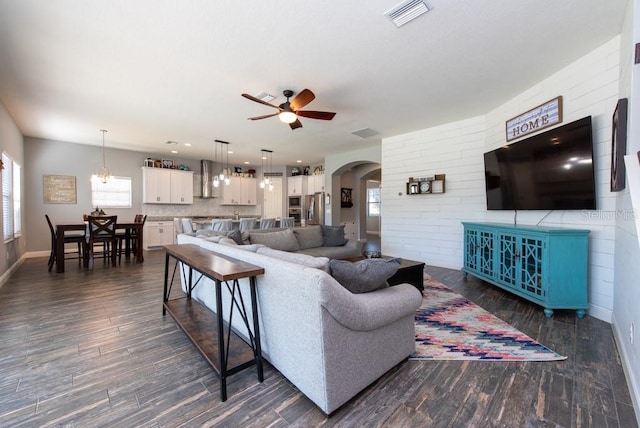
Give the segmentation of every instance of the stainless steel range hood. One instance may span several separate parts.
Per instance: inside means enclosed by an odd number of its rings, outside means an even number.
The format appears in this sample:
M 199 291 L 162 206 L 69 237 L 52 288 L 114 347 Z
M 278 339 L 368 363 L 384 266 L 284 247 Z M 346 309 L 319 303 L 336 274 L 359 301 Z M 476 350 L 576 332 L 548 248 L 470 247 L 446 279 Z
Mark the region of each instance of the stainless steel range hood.
M 201 159 L 201 198 L 214 198 L 218 196 L 218 195 L 214 193 L 213 181 L 215 165 L 212 160 Z

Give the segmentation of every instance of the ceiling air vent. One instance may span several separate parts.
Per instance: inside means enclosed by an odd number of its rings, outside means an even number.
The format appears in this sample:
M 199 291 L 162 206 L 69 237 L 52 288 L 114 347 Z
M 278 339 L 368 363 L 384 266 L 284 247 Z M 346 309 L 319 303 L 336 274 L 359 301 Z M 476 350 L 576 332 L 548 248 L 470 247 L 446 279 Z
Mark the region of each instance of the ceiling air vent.
M 275 96 L 273 96 L 268 93 L 263 91 L 258 94 L 255 95 L 255 98 L 257 98 L 261 100 L 266 102 L 270 102 L 275 99 Z
M 421 15 L 429 11 L 429 10 L 423 0 L 406 0 L 384 13 L 398 28 Z
M 351 132 L 352 134 L 360 137 L 364 139 L 380 134 L 378 132 L 370 128 L 365 128 Z

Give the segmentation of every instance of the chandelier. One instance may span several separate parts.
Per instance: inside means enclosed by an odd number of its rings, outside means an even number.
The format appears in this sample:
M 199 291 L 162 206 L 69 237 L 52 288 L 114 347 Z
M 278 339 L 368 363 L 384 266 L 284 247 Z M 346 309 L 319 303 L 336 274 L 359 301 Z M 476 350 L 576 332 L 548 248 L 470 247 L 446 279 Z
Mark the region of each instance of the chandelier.
M 102 129 L 99 131 L 102 132 L 102 166 L 99 172 L 93 175 L 97 178 L 104 184 L 105 184 L 111 179 L 111 175 L 109 170 L 106 165 L 105 156 L 105 133 L 109 131 Z

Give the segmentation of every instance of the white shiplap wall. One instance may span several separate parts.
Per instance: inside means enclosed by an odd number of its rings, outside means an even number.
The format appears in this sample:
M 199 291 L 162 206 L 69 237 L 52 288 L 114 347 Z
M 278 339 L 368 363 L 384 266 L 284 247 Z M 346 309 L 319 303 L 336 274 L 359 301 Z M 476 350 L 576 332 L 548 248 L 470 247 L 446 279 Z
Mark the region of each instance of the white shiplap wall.
M 613 305 L 613 274 L 615 217 L 626 213 L 616 211 L 614 196 L 609 190 L 611 118 L 618 96 L 619 54 L 620 38 L 616 37 L 609 42 L 527 90 L 485 115 L 385 139 L 382 143 L 382 253 L 423 261 L 429 264 L 457 269 L 463 264 L 461 221 L 484 221 L 513 223 L 514 211 L 486 211 L 483 153 L 505 144 L 505 121 L 559 95 L 563 96 L 564 124 L 589 115 L 593 118 L 594 144 L 598 211 L 518 211 L 518 224 L 535 224 L 571 228 L 590 229 L 589 284 L 590 315 L 610 322 Z M 405 187 L 408 177 L 421 177 L 441 173 L 446 174 L 446 194 L 407 196 Z

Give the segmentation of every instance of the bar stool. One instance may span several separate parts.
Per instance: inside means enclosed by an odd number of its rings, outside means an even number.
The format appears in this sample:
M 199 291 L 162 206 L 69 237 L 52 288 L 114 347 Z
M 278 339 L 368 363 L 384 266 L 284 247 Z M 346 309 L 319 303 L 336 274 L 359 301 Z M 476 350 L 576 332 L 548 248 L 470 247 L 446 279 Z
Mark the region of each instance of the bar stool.
M 240 218 L 239 229 L 241 232 L 247 230 L 255 229 L 256 224 L 257 222 L 257 218 L 242 218 L 241 220 Z
M 295 221 L 294 217 L 284 217 L 280 219 L 280 226 L 281 228 L 285 228 L 294 227 L 295 223 Z
M 231 219 L 216 219 L 212 220 L 212 230 L 217 231 L 231 231 L 233 227 L 233 223 Z
M 275 228 L 275 218 L 262 218 L 260 221 L 259 229 Z

